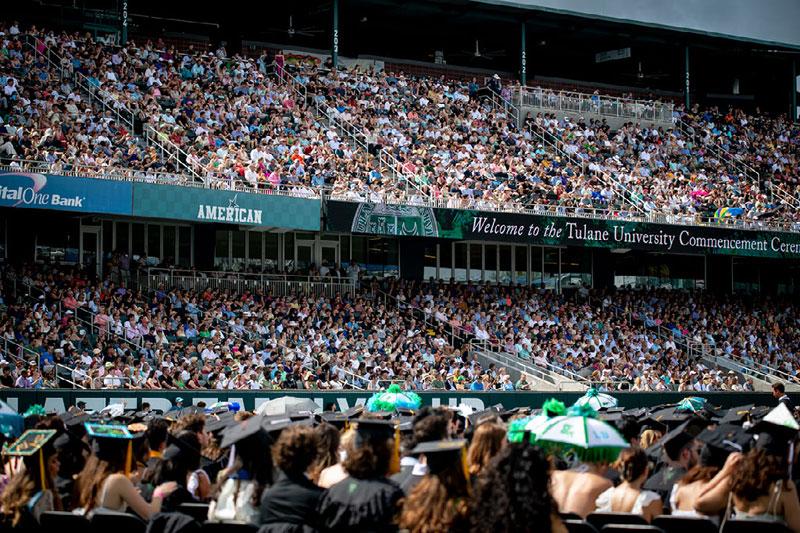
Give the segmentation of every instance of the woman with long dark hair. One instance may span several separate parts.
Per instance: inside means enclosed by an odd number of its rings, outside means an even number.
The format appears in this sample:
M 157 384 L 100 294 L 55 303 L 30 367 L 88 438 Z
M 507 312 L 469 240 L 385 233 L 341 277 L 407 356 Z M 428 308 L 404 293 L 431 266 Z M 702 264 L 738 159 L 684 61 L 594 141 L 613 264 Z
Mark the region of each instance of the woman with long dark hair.
M 471 476 L 477 476 L 488 464 L 491 460 L 501 449 L 505 441 L 506 434 L 506 430 L 501 424 L 493 422 L 485 422 L 477 427 L 472 439 L 467 456 L 469 472 Z
M 470 531 L 468 514 L 469 508 L 470 486 L 469 476 L 466 470 L 465 441 L 443 441 L 425 442 L 414 448 L 413 453 L 423 455 L 428 472 L 414 488 L 405 500 L 399 522 L 400 527 L 413 533 L 453 532 L 453 533 Z
M 199 468 L 201 457 L 200 451 L 201 443 L 196 433 L 189 430 L 183 430 L 174 437 L 170 436 L 167 440 L 169 444 L 163 453 L 162 460 L 156 468 L 155 475 L 156 482 L 171 490 L 168 494 L 161 496 L 161 492 L 153 494 L 162 497 L 161 512 L 168 512 L 177 511 L 180 504 L 198 502 L 188 489 L 189 479 L 192 473 Z
M 540 450 L 526 442 L 507 444 L 493 459 L 478 478 L 474 491 L 471 515 L 471 530 L 477 533 L 491 531 L 509 531 L 537 533 L 567 532 L 558 515 L 558 509 L 549 491 L 550 477 L 550 464 Z
M 314 428 L 317 443 L 316 458 L 310 469 L 309 476 L 314 483 L 318 482 L 321 472 L 327 468 L 337 464 L 341 435 L 338 429 L 333 424 L 323 423 Z

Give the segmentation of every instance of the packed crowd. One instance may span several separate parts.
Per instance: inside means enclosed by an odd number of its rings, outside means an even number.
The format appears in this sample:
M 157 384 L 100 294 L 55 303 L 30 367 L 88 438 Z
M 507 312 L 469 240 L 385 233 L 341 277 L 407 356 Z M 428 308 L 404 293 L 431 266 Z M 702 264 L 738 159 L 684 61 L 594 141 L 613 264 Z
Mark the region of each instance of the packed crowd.
M 800 531 L 800 501 L 796 490 L 798 425 L 791 415 L 789 397 L 777 390 L 778 408 L 745 406 L 720 411 L 697 397 L 651 410 L 612 408 L 599 413 L 586 405 L 569 407 L 552 398 L 539 409 L 494 407 L 477 412 L 462 408 L 373 409 L 358 407 L 342 412 L 284 411 L 278 415 L 244 411 L 237 405 L 177 407 L 163 414 L 142 403 L 140 409 L 87 412 L 75 405 L 59 416 L 34 405 L 24 414 L 24 428 L 4 433 L 4 468 L 0 478 L 0 522 L 5 530 L 39 531 L 63 525 L 61 510 L 86 518 L 85 526 L 125 527 L 154 533 L 196 531 L 200 523 L 216 523 L 222 532 L 227 524 L 250 524 L 264 533 L 279 531 L 399 531 L 417 532 L 510 531 L 563 532 L 618 523 L 666 525 L 676 516 L 684 528 L 716 531 L 723 523 L 758 520 L 749 530 Z M 583 443 L 571 436 L 577 426 L 595 428 Z M 682 409 L 685 401 L 698 405 L 695 413 Z
M 214 53 L 180 51 L 154 43 L 114 47 L 77 34 L 47 32 L 14 24 L 3 27 L 0 81 L 5 89 L 0 106 L 6 132 L 0 146 L 0 156 L 9 159 L 45 161 L 58 171 L 79 165 L 173 172 L 180 170 L 121 123 L 113 111 L 120 107 L 183 151 L 182 160 L 200 179 L 209 179 L 214 187 L 289 188 L 312 195 L 315 187 L 330 187 L 335 197 L 416 202 L 433 197 L 452 207 L 515 209 L 530 205 L 610 209 L 623 216 L 637 210 L 687 219 L 703 217 L 795 220 L 796 212 L 770 193 L 775 183 L 793 195 L 796 191 L 800 129 L 779 119 L 737 111 L 677 110 L 682 126 L 666 130 L 632 122 L 613 132 L 606 123 L 547 116 L 528 117 L 519 128 L 499 86 L 417 77 L 356 66 L 333 71 L 313 61 L 285 63 L 283 57 L 227 57 L 223 48 Z M 81 74 L 111 103 L 103 110 L 74 87 L 73 74 Z M 760 172 L 761 183 L 742 164 Z M 24 43 L 32 38 L 39 54 Z M 61 57 L 61 66 L 44 58 Z
M 538 367 L 610 390 L 657 391 L 753 391 L 753 381 L 745 375 L 721 369 L 698 356 L 703 350 L 796 382 L 800 366 L 796 310 L 791 303 L 764 299 L 721 298 L 700 292 L 668 291 L 556 292 L 528 287 L 426 283 L 392 280 L 361 280 L 359 289 L 330 297 L 298 294 L 281 295 L 259 287 L 241 294 L 209 287 L 196 291 L 164 286 L 152 291 L 136 290 L 110 278 L 96 281 L 79 269 L 5 268 L 5 277 L 17 280 L 17 296 L 7 299 L 1 327 L 6 344 L 0 386 L 43 387 L 76 385 L 91 388 L 256 390 L 261 389 L 384 389 L 396 383 L 406 390 L 527 390 L 536 385 L 530 376 L 513 377 L 507 369 L 492 364 L 485 368 L 478 359 L 479 351 L 508 353 Z

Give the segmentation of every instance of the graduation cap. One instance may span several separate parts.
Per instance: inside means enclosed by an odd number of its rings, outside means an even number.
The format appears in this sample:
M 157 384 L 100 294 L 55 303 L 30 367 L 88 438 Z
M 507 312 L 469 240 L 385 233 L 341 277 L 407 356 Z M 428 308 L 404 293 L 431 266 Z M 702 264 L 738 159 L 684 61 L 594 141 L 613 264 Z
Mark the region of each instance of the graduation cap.
M 40 486 L 43 491 L 46 487 L 46 471 L 44 455 L 45 448 L 57 434 L 57 430 L 50 430 L 34 429 L 25 432 L 13 443 L 3 451 L 4 455 L 26 458 L 32 457 L 38 454 L 38 465 Z
M 114 461 L 119 459 L 120 454 L 124 453 L 125 474 L 129 475 L 132 469 L 133 457 L 133 440 L 134 436 L 125 425 L 99 424 L 101 423 L 85 422 L 85 426 L 87 434 L 93 441 L 93 451 L 98 458 L 102 460 Z
M 356 432 L 354 444 L 357 447 L 361 446 L 364 442 L 382 439 L 393 439 L 394 444 L 389 471 L 390 475 L 400 471 L 400 433 L 399 426 L 395 420 L 386 420 L 370 418 L 361 418 L 354 422 L 354 428 Z
M 425 455 L 426 463 L 430 473 L 436 474 L 452 466 L 457 461 L 461 462 L 463 471 L 466 479 L 470 479 L 467 468 L 466 457 L 466 440 L 442 440 L 438 441 L 431 441 L 418 444 L 411 453 L 415 455 Z
M 647 430 L 652 430 L 660 432 L 663 435 L 668 432 L 668 426 L 662 422 L 658 421 L 648 414 L 642 418 L 638 418 L 639 428 L 639 434 Z
M 663 424 L 670 430 L 672 430 L 680 426 L 690 419 L 696 416 L 694 413 L 688 412 L 676 412 L 674 407 L 667 407 L 655 411 L 651 413 L 651 416 L 654 420 Z
M 728 455 L 733 452 L 738 452 L 743 453 L 748 451 L 752 436 L 745 431 L 741 426 L 729 423 L 724 423 L 712 429 L 706 428 L 697 435 L 696 439 L 706 444 L 700 455 L 701 464 L 704 466 L 712 466 L 720 468 L 723 466 Z
M 677 461 L 683 448 L 693 440 L 694 440 L 706 424 L 702 419 L 690 418 L 663 436 L 655 446 L 661 446 L 670 460 Z
M 222 440 L 220 444 L 220 448 L 225 448 L 249 438 L 258 436 L 265 437 L 267 433 L 263 427 L 263 416 L 256 415 L 240 422 L 236 422 L 222 430 Z
M 185 440 L 177 436 L 174 436 L 170 434 L 167 439 L 168 444 L 161 457 L 166 460 L 173 460 L 183 454 L 196 457 L 197 461 L 199 461 L 201 456 L 201 450 Z
M 773 455 L 785 456 L 789 447 L 797 437 L 800 426 L 784 403 L 780 403 L 777 407 L 773 409 L 757 423 L 747 430 L 750 433 L 756 434 L 756 448 L 763 450 Z
M 344 428 L 350 422 L 350 418 L 343 413 L 339 412 L 324 412 L 316 415 L 319 421 L 330 424 L 334 426 L 340 430 Z
M 206 418 L 205 430 L 211 433 L 218 433 L 236 424 L 235 413 L 231 412 L 227 412 L 219 415 L 211 415 Z
M 500 417 L 501 411 L 496 405 L 480 411 L 478 411 L 467 416 L 470 425 L 474 428 L 484 423 L 497 421 L 501 419 Z

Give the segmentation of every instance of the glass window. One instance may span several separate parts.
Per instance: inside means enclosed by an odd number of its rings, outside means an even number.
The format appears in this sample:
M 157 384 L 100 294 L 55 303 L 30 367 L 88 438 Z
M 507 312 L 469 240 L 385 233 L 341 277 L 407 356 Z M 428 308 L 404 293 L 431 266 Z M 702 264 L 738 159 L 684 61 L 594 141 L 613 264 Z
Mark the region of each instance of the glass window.
M 131 242 L 131 252 L 133 255 L 146 256 L 145 237 L 145 225 L 140 223 L 133 223 L 131 226 L 132 237 Z M 119 240 L 120 225 L 118 222 L 118 244 Z M 127 226 L 126 228 L 126 243 L 127 241 Z
M 147 231 L 147 253 L 148 257 L 153 257 L 161 259 L 161 225 L 148 224 Z
M 484 245 L 484 280 L 491 282 L 497 282 L 497 255 L 498 245 L 488 245 Z
M 248 237 L 248 255 L 247 266 L 248 270 L 251 270 L 259 272 L 261 271 L 262 258 L 262 239 L 263 233 L 258 231 L 250 231 L 247 233 Z
M 215 238 L 215 247 L 214 268 L 220 270 L 226 270 L 229 264 L 229 231 L 221 230 L 217 230 Z
M 591 288 L 592 284 L 592 268 L 591 249 L 585 248 L 568 248 L 561 251 L 561 288 L 566 289 L 584 287 Z
M 528 269 L 528 246 L 514 246 L 515 261 L 514 270 L 514 281 L 516 284 L 525 285 L 528 283 L 528 277 L 527 273 Z
M 427 280 L 430 278 L 436 278 L 437 274 L 437 244 L 426 244 L 423 249 L 424 258 L 423 280 Z
M 443 280 L 449 281 L 453 275 L 452 272 L 452 262 L 453 256 L 452 249 L 453 243 L 448 241 L 440 244 L 439 247 L 439 278 Z
M 35 260 L 38 261 L 68 263 L 77 263 L 79 259 L 79 221 L 75 219 L 51 225 L 46 231 L 38 231 L 36 239 Z
M 454 274 L 455 281 L 462 282 L 467 280 L 467 243 L 455 243 L 454 248 L 454 257 L 455 261 Z
M 384 277 L 399 277 L 400 272 L 399 263 L 399 247 L 398 240 L 393 238 L 382 238 L 385 254 L 385 261 L 383 271 Z
M 232 238 L 231 253 L 231 268 L 236 271 L 242 271 L 246 262 L 245 244 L 246 236 L 246 232 L 242 231 L 231 231 Z
M 176 242 L 175 235 L 176 227 L 174 226 L 165 225 L 163 228 L 163 259 L 168 264 L 175 264 L 175 253 Z
M 129 246 L 130 242 L 129 235 L 129 224 L 126 222 L 115 222 L 116 231 L 115 235 L 116 241 L 115 249 L 121 253 L 125 253 L 129 252 Z M 144 251 L 144 246 L 142 246 L 142 252 L 138 255 L 143 255 Z M 142 233 L 142 244 L 143 242 L 143 231 Z
M 559 290 L 559 255 L 560 249 L 556 248 L 544 248 L 544 261 L 543 286 L 548 289 Z
M 469 247 L 469 255 L 470 259 L 469 270 L 469 281 L 481 281 L 483 269 L 482 262 L 482 244 L 471 243 Z
M 295 259 L 294 241 L 295 243 L 294 233 L 284 233 L 284 262 L 283 271 L 295 269 Z
M 279 251 L 278 244 L 278 234 L 270 233 L 265 233 L 264 236 L 265 247 L 264 268 L 267 271 L 273 272 L 278 270 L 278 259 L 279 261 L 278 252 Z
M 111 257 L 113 250 L 113 221 L 102 221 L 102 251 L 104 259 L 108 259 Z M 5 235 L 3 232 L 3 236 Z
M 358 264 L 362 269 L 366 268 L 367 256 L 367 237 L 362 237 L 352 236 L 352 255 L 350 259 Z
M 511 261 L 511 253 L 512 247 L 509 245 L 499 245 L 499 265 L 498 282 L 505 284 L 509 284 L 512 282 Z
M 543 248 L 539 247 L 530 247 L 530 284 L 538 288 L 544 287 L 542 271 Z
M 341 244 L 340 253 L 340 265 L 348 262 L 351 256 L 350 243 L 351 241 L 350 236 L 346 236 L 342 235 L 340 240 Z
M 189 268 L 192 264 L 191 253 L 191 236 L 192 232 L 190 227 L 186 226 L 181 226 L 178 228 L 179 242 L 178 250 L 179 254 L 178 263 L 181 267 Z

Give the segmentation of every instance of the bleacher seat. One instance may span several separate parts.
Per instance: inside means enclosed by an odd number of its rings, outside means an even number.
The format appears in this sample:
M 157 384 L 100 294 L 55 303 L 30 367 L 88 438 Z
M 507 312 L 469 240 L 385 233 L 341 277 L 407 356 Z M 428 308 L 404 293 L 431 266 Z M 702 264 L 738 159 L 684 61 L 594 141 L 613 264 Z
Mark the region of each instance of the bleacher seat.
M 229 523 L 211 522 L 205 521 L 201 529 L 201 533 L 256 533 L 259 529 L 255 526 L 250 524 L 240 523 Z
M 719 528 L 713 521 L 708 518 L 698 517 L 661 515 L 654 518 L 652 524 L 662 529 L 666 533 L 717 533 Z
M 138 517 L 131 514 L 119 512 L 110 511 L 102 509 L 96 509 L 90 520 L 90 530 L 94 533 L 144 533 L 146 529 L 146 523 Z
M 664 533 L 663 530 L 655 526 L 650 525 L 632 524 L 607 524 L 601 529 L 601 533 Z
M 43 513 L 40 517 L 40 524 L 45 531 L 86 531 L 89 527 L 89 522 L 84 516 L 64 511 L 49 511 Z
M 569 533 L 598 533 L 598 530 L 593 526 L 587 522 L 580 519 L 564 519 L 563 521 Z
M 580 516 L 575 513 L 569 512 L 565 512 L 567 513 L 560 513 L 560 517 L 564 520 L 576 520 L 581 521 L 583 520 L 581 516 Z
M 201 523 L 202 523 L 207 519 L 209 506 L 207 503 L 183 503 L 178 507 L 177 511 L 186 514 L 190 516 Z
M 726 521 L 719 533 L 760 533 L 764 532 L 775 533 L 788 533 L 791 531 L 785 522 L 781 521 L 754 519 L 730 519 Z
M 588 515 L 586 521 L 593 525 L 598 530 L 602 530 L 603 527 L 608 524 L 648 525 L 645 519 L 640 515 L 629 513 L 601 512 L 595 512 Z

